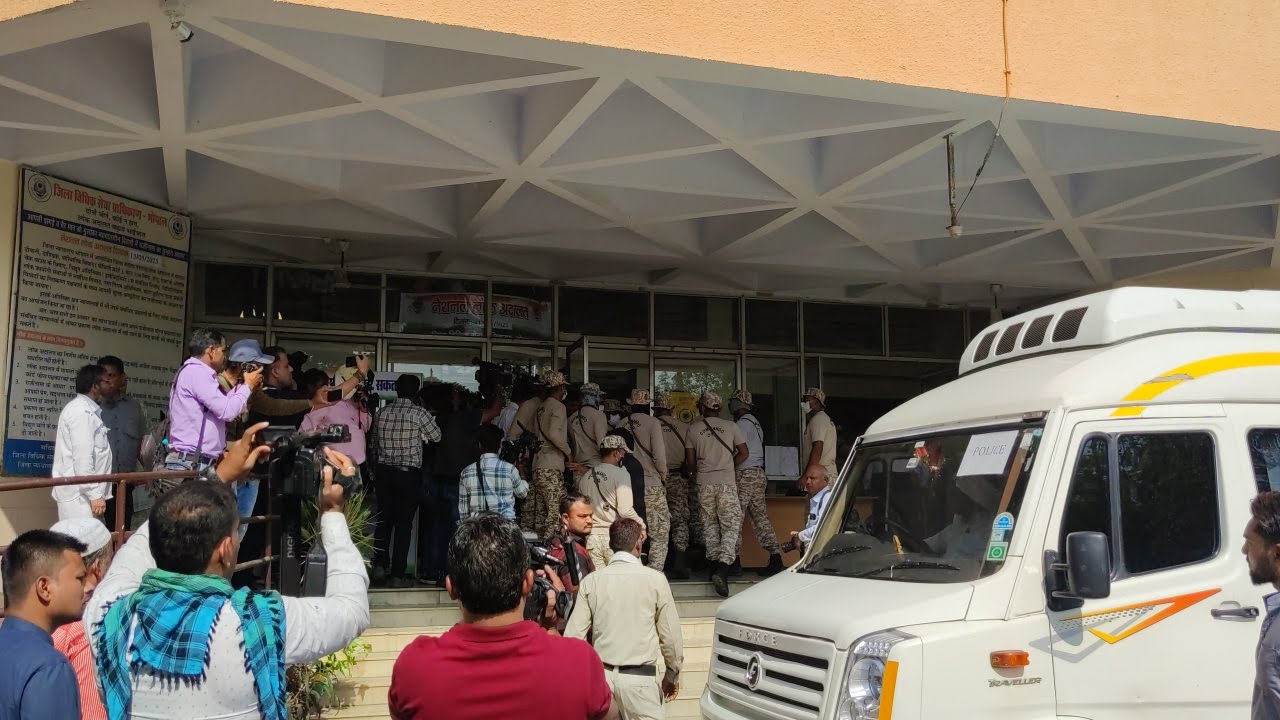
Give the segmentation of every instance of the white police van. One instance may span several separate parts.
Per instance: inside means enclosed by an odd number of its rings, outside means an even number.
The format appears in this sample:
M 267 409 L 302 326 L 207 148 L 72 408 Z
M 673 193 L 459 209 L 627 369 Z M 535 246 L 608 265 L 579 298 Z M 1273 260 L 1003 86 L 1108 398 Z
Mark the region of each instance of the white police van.
M 710 671 L 700 710 L 712 720 L 777 718 L 858 720 L 984 718 L 1182 719 L 1247 717 L 1265 591 L 1251 583 L 1240 548 L 1253 494 L 1280 484 L 1280 292 L 1229 292 L 1125 288 L 1060 303 L 1002 321 L 983 331 L 964 352 L 959 379 L 907 402 L 873 424 L 846 464 L 813 543 L 799 565 L 724 602 L 717 615 Z

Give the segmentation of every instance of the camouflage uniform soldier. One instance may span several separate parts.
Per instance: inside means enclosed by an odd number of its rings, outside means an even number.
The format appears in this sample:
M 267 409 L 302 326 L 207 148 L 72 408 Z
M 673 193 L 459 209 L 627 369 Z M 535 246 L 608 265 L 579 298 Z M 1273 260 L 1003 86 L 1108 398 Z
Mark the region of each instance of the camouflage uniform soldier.
M 664 393 L 653 401 L 654 411 L 662 428 L 666 460 L 666 469 L 664 484 L 670 519 L 670 534 L 672 549 L 670 560 L 666 568 L 666 573 L 670 579 L 688 579 L 690 575 L 688 570 L 687 555 L 689 544 L 690 504 L 690 485 L 684 470 L 686 444 L 685 439 L 686 425 L 672 415 L 673 403 L 669 394 Z
M 623 423 L 633 436 L 635 447 L 634 455 L 639 460 L 644 472 L 644 486 L 646 515 L 645 520 L 650 541 L 648 566 L 661 572 L 665 566 L 670 530 L 670 512 L 664 485 L 667 457 L 662 426 L 658 420 L 650 415 L 651 394 L 648 390 L 633 389 L 628 398 L 631 413 Z
M 737 495 L 734 467 L 748 458 L 748 450 L 737 425 L 719 417 L 721 401 L 716 393 L 704 392 L 698 402 L 702 416 L 691 423 L 687 432 L 689 448 L 686 452 L 687 462 L 696 469 L 699 505 L 706 543 L 706 556 L 713 566 L 712 581 L 718 594 L 728 596 L 728 576 L 735 554 L 742 525 L 742 508 Z
M 567 383 L 562 373 L 555 371 L 545 371 L 541 377 L 547 393 L 534 421 L 534 430 L 542 444 L 533 460 L 534 471 L 526 511 L 531 518 L 532 530 L 540 538 L 546 538 L 556 533 L 560 526 L 560 503 L 566 492 L 564 473 L 567 460 L 574 468 L 578 467 L 568 446 L 566 409 L 563 401 L 567 394 Z
M 748 449 L 748 456 L 736 469 L 737 489 L 744 515 L 750 517 L 756 540 L 770 555 L 768 566 L 759 572 L 768 577 L 783 570 L 780 546 L 775 531 L 767 514 L 765 499 L 767 483 L 764 454 L 764 436 L 761 424 L 753 414 L 752 394 L 744 389 L 738 389 L 730 399 L 730 410 L 736 419 L 736 423 Z M 740 554 L 742 541 L 740 534 L 734 565 L 735 573 L 741 573 Z

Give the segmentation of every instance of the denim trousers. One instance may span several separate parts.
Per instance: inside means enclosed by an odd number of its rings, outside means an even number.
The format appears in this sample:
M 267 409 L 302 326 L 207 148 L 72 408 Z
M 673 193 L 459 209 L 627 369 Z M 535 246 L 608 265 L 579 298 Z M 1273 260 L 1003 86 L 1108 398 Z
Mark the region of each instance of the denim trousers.
M 448 546 L 458 523 L 459 476 L 449 475 L 432 475 L 428 469 L 424 474 L 424 492 L 420 510 L 418 536 L 419 560 L 418 575 L 441 580 L 447 573 L 447 558 Z

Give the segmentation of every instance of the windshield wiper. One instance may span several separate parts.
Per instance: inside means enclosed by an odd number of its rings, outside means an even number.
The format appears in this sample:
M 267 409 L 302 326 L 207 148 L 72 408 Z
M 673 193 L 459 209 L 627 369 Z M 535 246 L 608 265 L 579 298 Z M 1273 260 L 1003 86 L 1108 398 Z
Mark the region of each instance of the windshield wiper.
M 805 567 L 807 568 L 819 561 L 831 557 L 855 552 L 859 552 L 871 549 L 869 546 L 861 545 L 854 545 L 835 548 L 829 548 L 817 554 L 806 563 Z
M 929 569 L 959 571 L 961 568 L 945 563 L 908 559 L 885 566 L 876 568 L 856 575 L 857 578 L 868 577 L 883 572 L 904 569 Z

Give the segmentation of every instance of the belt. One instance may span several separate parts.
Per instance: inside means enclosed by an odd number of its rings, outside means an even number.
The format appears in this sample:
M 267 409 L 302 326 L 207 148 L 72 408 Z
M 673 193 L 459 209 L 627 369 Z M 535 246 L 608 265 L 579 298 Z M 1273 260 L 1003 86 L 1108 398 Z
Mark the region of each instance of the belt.
M 169 454 L 175 455 L 179 460 L 199 463 L 203 461 L 212 464 L 217 462 L 219 458 L 192 451 L 173 451 Z
M 611 671 L 615 671 L 621 674 L 635 675 L 649 677 L 656 677 L 656 664 L 630 665 L 617 666 L 606 663 L 602 663 L 605 669 Z

